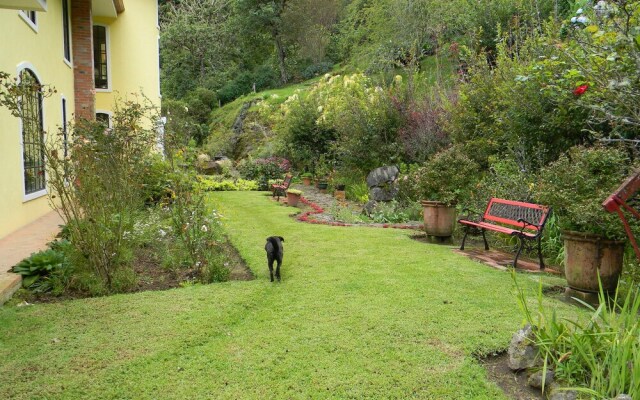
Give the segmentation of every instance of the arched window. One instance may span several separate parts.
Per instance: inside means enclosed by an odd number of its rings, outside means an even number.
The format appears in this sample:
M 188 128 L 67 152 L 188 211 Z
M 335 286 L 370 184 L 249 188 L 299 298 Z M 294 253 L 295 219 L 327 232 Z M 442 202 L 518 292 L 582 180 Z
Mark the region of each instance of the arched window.
M 41 191 L 45 189 L 45 166 L 44 143 L 43 114 L 43 98 L 40 83 L 34 73 L 29 69 L 25 69 L 20 72 L 20 82 L 21 94 L 20 109 L 22 125 L 23 163 L 25 195 L 27 195 Z

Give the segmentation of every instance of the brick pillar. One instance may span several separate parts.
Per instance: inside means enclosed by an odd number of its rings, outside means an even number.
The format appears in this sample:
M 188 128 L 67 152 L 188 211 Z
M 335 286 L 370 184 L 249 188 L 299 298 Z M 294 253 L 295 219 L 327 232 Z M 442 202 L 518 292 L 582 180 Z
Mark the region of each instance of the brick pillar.
M 71 0 L 71 9 L 72 42 L 73 56 L 74 78 L 75 110 L 75 117 L 77 121 L 82 119 L 95 120 L 95 90 L 93 56 L 93 32 L 92 11 L 91 0 Z

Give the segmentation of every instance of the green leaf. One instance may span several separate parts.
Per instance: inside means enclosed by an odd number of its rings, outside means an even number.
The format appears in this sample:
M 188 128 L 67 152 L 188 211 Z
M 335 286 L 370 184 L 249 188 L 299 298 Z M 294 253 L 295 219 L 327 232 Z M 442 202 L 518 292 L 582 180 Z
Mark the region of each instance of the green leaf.
M 32 275 L 30 276 L 24 276 L 23 279 L 22 284 L 24 288 L 28 288 L 36 282 L 40 277 L 39 275 Z
M 598 26 L 594 25 L 589 25 L 591 26 L 588 26 L 584 29 L 589 33 L 595 33 L 599 31 L 599 30 Z

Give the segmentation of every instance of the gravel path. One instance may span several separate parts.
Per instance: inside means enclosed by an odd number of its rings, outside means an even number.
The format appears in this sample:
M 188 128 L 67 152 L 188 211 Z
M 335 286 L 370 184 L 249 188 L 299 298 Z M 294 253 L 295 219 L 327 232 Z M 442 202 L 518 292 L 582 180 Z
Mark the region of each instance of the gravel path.
M 422 230 L 423 226 L 422 222 L 414 221 L 403 223 L 369 223 L 354 221 L 362 212 L 362 206 L 352 202 L 336 199 L 330 194 L 321 192 L 313 186 L 305 186 L 300 184 L 296 184 L 291 186 L 302 191 L 304 200 L 303 211 L 297 218 L 303 222 L 341 226 L 364 226 L 384 228 L 411 229 Z M 354 217 L 344 218 L 350 214 Z

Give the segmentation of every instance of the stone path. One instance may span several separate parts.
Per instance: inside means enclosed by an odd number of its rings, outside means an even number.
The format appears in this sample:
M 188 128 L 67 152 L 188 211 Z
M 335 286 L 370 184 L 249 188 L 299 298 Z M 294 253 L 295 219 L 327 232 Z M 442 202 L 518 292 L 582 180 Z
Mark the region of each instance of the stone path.
M 31 223 L 6 236 L 0 240 L 0 305 L 7 301 L 20 286 L 21 282 L 21 276 L 7 272 L 11 267 L 19 262 L 33 253 L 47 248 L 46 244 L 54 239 L 56 235 L 60 230 L 59 226 L 63 223 L 60 217 L 55 211 L 51 212 Z
M 414 221 L 399 224 L 397 223 L 371 223 L 356 221 L 353 220 L 362 212 L 362 206 L 345 200 L 338 200 L 328 193 L 321 193 L 318 189 L 313 186 L 305 186 L 300 184 L 292 185 L 293 188 L 303 191 L 302 195 L 312 209 L 311 211 L 306 211 L 299 215 L 298 219 L 305 222 L 343 226 L 363 226 L 384 228 L 411 229 L 419 230 L 423 229 L 422 222 Z M 346 215 L 352 213 L 353 218 L 345 218 L 341 219 L 340 215 Z

